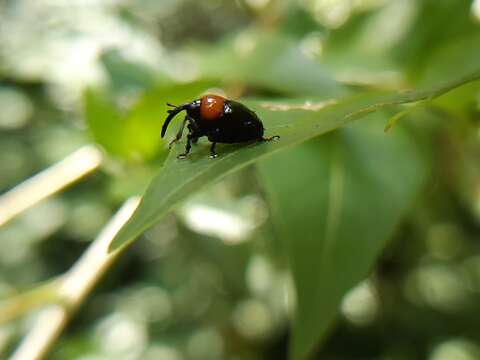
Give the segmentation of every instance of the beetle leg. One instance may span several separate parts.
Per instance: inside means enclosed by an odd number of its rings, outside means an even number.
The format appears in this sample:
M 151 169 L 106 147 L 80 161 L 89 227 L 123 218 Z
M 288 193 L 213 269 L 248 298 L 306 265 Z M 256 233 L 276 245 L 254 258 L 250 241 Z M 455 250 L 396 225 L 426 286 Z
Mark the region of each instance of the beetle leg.
M 216 142 L 213 142 L 210 148 L 210 156 L 208 156 L 212 159 L 216 158 L 219 155 L 215 152 L 215 148 Z
M 182 122 L 182 123 L 174 139 L 171 140 L 169 144 L 169 148 L 170 150 L 174 143 L 178 142 L 181 138 L 182 137 L 184 128 L 188 119 L 187 115 Z
M 267 142 L 274 140 L 280 139 L 280 136 L 276 135 L 271 137 L 266 138 L 262 137 L 260 140 L 260 141 Z
M 187 137 L 187 142 L 185 150 L 185 152 L 178 155 L 177 158 L 180 159 L 185 159 L 189 153 L 191 148 L 192 135 L 190 132 Z

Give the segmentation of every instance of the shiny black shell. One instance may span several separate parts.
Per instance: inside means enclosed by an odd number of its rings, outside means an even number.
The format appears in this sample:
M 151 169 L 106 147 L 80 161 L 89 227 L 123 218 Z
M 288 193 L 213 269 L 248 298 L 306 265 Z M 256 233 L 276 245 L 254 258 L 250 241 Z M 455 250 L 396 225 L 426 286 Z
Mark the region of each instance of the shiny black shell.
M 193 144 L 197 143 L 200 137 L 206 136 L 211 143 L 210 150 L 210 158 L 215 158 L 218 156 L 215 150 L 216 143 L 228 143 L 226 144 L 253 142 L 268 142 L 279 138 L 278 135 L 265 138 L 263 125 L 256 113 L 240 103 L 217 95 L 206 95 L 201 98 L 180 105 L 166 104 L 173 109 L 167 110 L 168 115 L 162 127 L 161 133 L 162 139 L 165 135 L 168 127 L 174 117 L 181 112 L 186 111 L 186 115 L 174 139 L 169 143 L 169 147 L 182 138 L 184 128 L 187 126 L 188 132 L 186 144 L 184 152 L 177 155 L 177 159 L 185 159 L 189 154 Z
M 262 123 L 255 112 L 238 102 L 226 99 L 223 107 L 223 111 L 216 119 L 206 119 L 201 116 L 199 100 L 192 101 L 192 105 L 187 109 L 187 113 L 192 120 L 191 122 L 194 128 L 194 132 L 196 137 L 207 136 L 210 142 L 227 143 L 240 143 L 262 139 L 264 132 L 264 128 Z

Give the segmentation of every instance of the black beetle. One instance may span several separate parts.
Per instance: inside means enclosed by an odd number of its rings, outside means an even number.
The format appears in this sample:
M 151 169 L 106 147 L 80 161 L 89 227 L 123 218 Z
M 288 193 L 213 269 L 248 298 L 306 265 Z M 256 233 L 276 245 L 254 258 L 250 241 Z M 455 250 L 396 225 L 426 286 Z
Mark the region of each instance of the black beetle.
M 280 138 L 278 136 L 274 136 L 267 138 L 263 137 L 264 133 L 264 128 L 262 123 L 256 114 L 241 103 L 231 100 L 229 100 L 217 95 L 207 95 L 188 103 L 177 106 L 167 103 L 167 105 L 175 108 L 167 111 L 169 114 L 163 125 L 161 135 L 163 139 L 170 122 L 178 113 L 185 110 L 186 115 L 178 132 L 175 138 L 171 141 L 170 146 L 177 141 L 181 139 L 185 125 L 188 121 L 188 127 L 189 132 L 185 152 L 178 155 L 177 158 L 181 159 L 186 158 L 191 148 L 191 143 L 196 143 L 200 137 L 206 136 L 212 144 L 210 148 L 211 158 L 216 158 L 215 147 L 216 143 L 240 143 L 254 141 L 269 141 Z

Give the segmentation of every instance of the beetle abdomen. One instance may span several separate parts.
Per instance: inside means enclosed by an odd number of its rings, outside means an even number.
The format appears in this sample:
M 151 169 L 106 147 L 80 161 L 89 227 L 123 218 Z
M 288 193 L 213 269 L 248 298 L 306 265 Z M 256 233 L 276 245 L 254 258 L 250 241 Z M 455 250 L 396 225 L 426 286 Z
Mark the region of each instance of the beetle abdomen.
M 260 139 L 263 137 L 264 129 L 262 123 L 255 113 L 238 102 L 227 100 L 225 103 L 225 109 L 224 113 L 217 121 L 214 127 L 207 132 L 208 137 L 211 142 L 228 143 L 237 143 L 251 141 Z
M 239 124 L 241 126 L 217 127 L 210 130 L 207 134 L 208 139 L 212 142 L 227 143 L 238 143 L 262 139 L 264 131 L 263 127 L 260 123 L 252 122 Z

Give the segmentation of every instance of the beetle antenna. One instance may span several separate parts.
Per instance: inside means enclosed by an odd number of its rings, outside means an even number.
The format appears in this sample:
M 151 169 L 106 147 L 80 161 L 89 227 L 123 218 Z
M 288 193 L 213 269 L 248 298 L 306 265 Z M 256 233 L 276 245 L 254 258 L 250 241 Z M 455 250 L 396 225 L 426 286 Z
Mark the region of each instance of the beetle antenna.
M 163 138 L 165 134 L 169 124 L 174 117 L 180 112 L 187 109 L 187 108 L 189 104 L 185 104 L 178 106 L 173 105 L 169 103 L 165 103 L 169 106 L 174 107 L 174 109 L 167 110 L 168 114 L 169 114 L 164 123 L 162 127 L 161 136 Z
M 177 106 L 172 104 L 168 102 L 167 101 L 166 105 L 172 107 L 176 108 Z

